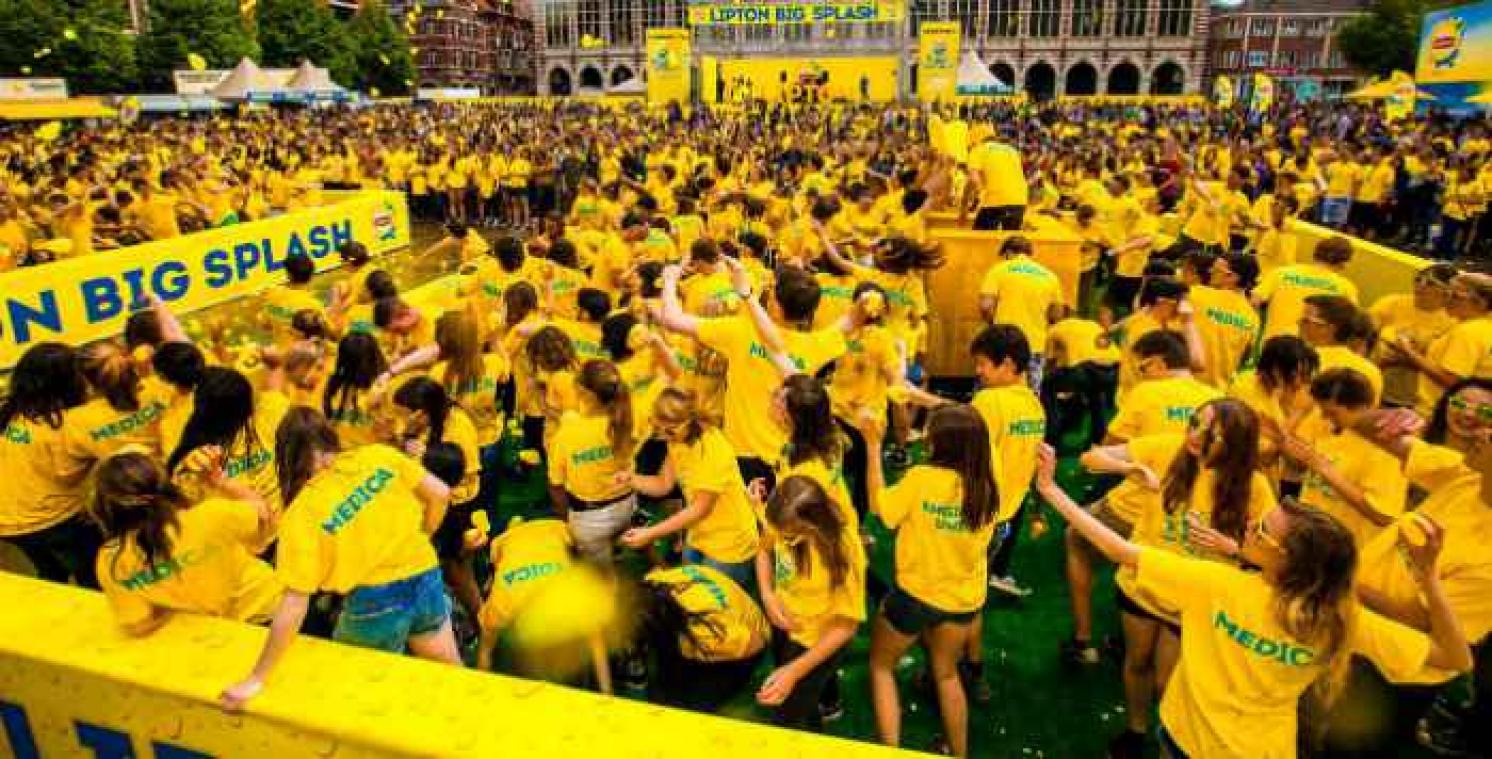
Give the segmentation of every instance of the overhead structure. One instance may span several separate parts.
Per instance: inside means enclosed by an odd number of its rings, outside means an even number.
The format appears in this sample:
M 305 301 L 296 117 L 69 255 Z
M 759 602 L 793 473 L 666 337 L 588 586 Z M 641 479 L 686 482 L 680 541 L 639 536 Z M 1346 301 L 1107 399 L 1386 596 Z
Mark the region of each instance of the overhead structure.
M 1011 84 L 1002 81 L 991 72 L 986 64 L 974 50 L 968 50 L 963 54 L 956 76 L 956 91 L 958 95 L 991 95 L 1008 94 L 1012 92 Z

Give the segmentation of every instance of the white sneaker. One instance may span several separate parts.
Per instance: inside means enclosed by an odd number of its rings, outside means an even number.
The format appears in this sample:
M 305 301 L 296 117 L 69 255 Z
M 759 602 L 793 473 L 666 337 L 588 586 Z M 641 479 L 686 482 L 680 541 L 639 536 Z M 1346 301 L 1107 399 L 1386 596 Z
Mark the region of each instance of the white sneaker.
M 1013 577 L 1006 576 L 1000 577 L 991 575 L 988 579 L 988 587 L 1009 596 L 1020 598 L 1028 597 L 1034 593 L 1032 589 L 1023 587 L 1018 584 Z

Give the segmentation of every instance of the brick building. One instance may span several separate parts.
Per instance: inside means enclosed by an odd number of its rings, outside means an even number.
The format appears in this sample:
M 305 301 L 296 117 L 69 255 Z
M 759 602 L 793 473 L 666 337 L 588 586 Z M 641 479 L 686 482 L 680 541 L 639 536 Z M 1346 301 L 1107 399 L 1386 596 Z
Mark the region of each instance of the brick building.
M 1246 86 L 1253 73 L 1265 73 L 1274 77 L 1283 91 L 1289 90 L 1307 98 L 1313 92 L 1323 95 L 1337 95 L 1353 89 L 1365 76 L 1349 65 L 1335 43 L 1335 31 L 1347 20 L 1365 12 L 1367 0 L 1246 0 L 1235 8 L 1213 8 L 1209 49 L 1209 82 L 1218 75 L 1228 75 L 1240 89 Z
M 903 61 L 899 93 L 910 97 L 915 80 L 918 27 L 927 20 L 958 20 L 964 28 L 964 49 L 975 49 L 999 79 L 1040 98 L 1064 94 L 1173 94 L 1201 92 L 1207 59 L 1209 0 L 907 0 L 907 20 L 897 23 L 838 25 L 831 34 L 828 26 L 720 27 L 699 30 L 695 36 L 695 52 L 720 57 L 895 55 Z M 538 0 L 537 26 L 540 47 L 539 82 L 541 92 L 557 94 L 604 88 L 642 73 L 645 28 L 686 25 L 687 0 Z M 588 37 L 602 42 L 593 48 L 580 44 Z
M 535 88 L 534 57 L 534 21 L 529 1 L 520 0 L 425 0 L 411 45 L 417 49 L 418 85 L 422 87 L 458 87 L 477 88 L 487 95 L 532 94 Z M 406 13 L 415 0 L 391 0 L 389 11 L 402 24 Z

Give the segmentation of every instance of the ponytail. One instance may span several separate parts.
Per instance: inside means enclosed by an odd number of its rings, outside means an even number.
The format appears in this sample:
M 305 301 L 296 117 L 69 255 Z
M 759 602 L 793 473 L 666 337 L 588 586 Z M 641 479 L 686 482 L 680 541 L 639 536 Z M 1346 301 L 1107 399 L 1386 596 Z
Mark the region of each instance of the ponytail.
M 231 455 L 233 443 L 244 440 L 246 453 L 253 453 L 262 447 L 252 423 L 254 415 L 254 400 L 252 386 L 244 376 L 235 370 L 221 367 L 207 367 L 193 392 L 193 410 L 185 426 L 180 441 L 167 459 L 167 472 L 174 473 L 191 452 L 205 446 L 218 446 Z
M 137 411 L 140 407 L 138 395 L 140 379 L 139 371 L 133 357 L 118 343 L 111 341 L 102 341 L 83 348 L 79 353 L 79 368 L 91 387 L 106 399 L 115 411 Z
M 94 477 L 93 497 L 89 506 L 89 514 L 108 540 L 121 542 L 131 538 L 143 556 L 145 566 L 152 567 L 171 560 L 173 547 L 170 533 L 179 526 L 177 513 L 188 506 L 187 500 L 152 457 L 143 453 L 119 453 L 100 462 Z
M 340 444 L 336 432 L 321 413 L 309 407 L 297 406 L 288 411 L 276 431 L 275 448 L 275 461 L 277 478 L 283 503 L 288 507 L 315 473 L 315 458 L 318 454 L 339 452 Z
M 481 331 L 474 315 L 466 311 L 448 311 L 437 320 L 434 339 L 447 366 L 443 380 L 448 394 L 454 397 L 479 390 L 485 370 L 482 350 Z
M 444 440 L 445 430 L 453 404 L 444 387 L 427 376 L 413 377 L 398 389 L 394 396 L 394 403 L 408 410 L 424 412 L 429 422 L 429 428 L 426 440 L 427 447 L 436 445 Z
M 669 427 L 680 427 L 684 429 L 683 442 L 692 443 L 698 440 L 708 428 L 716 426 L 716 422 L 705 414 L 699 403 L 695 391 L 666 386 L 654 403 L 653 414 L 655 420 Z
M 585 363 L 578 379 L 578 384 L 593 395 L 601 406 L 607 411 L 609 418 L 608 430 L 613 454 L 618 460 L 630 460 L 633 446 L 634 423 L 630 393 L 615 365 L 605 360 L 592 360 Z

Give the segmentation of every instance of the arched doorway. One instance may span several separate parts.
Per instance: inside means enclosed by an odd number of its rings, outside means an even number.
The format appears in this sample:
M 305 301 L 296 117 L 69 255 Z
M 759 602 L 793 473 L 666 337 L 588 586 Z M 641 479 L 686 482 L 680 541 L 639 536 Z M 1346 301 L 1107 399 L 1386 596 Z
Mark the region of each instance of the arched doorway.
M 1178 95 L 1183 94 L 1185 86 L 1185 70 L 1178 64 L 1171 61 L 1166 61 L 1155 68 L 1152 74 L 1150 93 L 1156 95 Z
M 1064 90 L 1065 95 L 1093 95 L 1097 94 L 1098 73 L 1095 67 L 1087 62 L 1079 62 L 1071 67 L 1066 74 Z
M 998 62 L 990 65 L 989 69 L 992 75 L 999 79 L 1002 84 L 1009 86 L 1013 88 L 1016 83 L 1015 71 L 1012 65 L 1002 62 Z
M 1137 66 L 1127 61 L 1118 64 L 1109 71 L 1106 93 L 1112 95 L 1138 95 L 1140 90 L 1140 72 Z
M 635 78 L 635 74 L 629 66 L 624 64 L 616 66 L 612 71 L 610 78 L 611 82 L 611 86 L 615 87 L 631 79 Z
M 604 79 L 600 70 L 593 66 L 587 66 L 581 70 L 579 78 L 579 86 L 583 89 L 600 89 L 604 87 Z
M 1055 96 L 1056 90 L 1056 73 L 1054 68 L 1049 64 L 1043 61 L 1034 64 L 1027 69 L 1024 80 L 1024 89 L 1031 98 L 1037 100 L 1047 100 Z
M 555 68 L 548 74 L 548 81 L 549 93 L 552 95 L 561 96 L 570 95 L 572 88 L 572 82 L 570 73 L 563 68 Z

